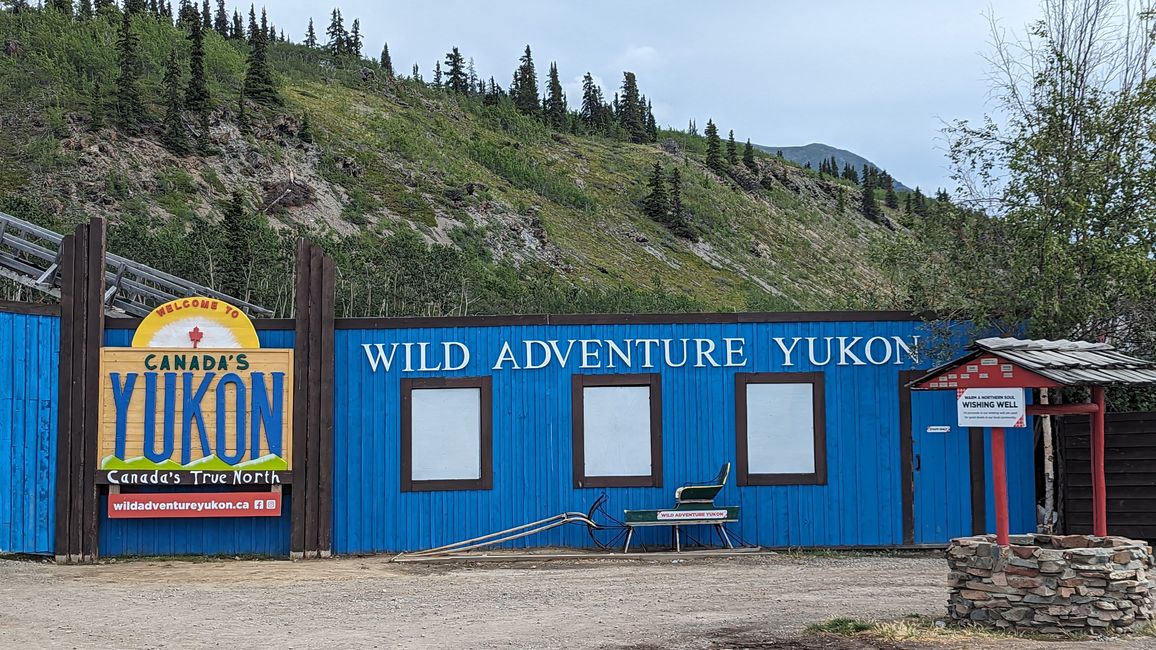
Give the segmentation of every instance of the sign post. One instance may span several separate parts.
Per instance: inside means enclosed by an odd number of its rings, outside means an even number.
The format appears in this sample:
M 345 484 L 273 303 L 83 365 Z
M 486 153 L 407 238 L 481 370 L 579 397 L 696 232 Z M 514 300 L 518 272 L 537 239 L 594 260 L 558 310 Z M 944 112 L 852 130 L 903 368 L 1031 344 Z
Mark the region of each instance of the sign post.
M 1019 428 L 1025 426 L 1026 410 L 1023 388 L 969 388 L 957 390 L 957 406 L 958 424 L 962 427 L 990 427 L 992 431 L 992 460 L 994 495 L 996 515 L 997 542 L 1004 547 L 1009 544 L 1009 522 L 1005 446 L 1005 427 Z

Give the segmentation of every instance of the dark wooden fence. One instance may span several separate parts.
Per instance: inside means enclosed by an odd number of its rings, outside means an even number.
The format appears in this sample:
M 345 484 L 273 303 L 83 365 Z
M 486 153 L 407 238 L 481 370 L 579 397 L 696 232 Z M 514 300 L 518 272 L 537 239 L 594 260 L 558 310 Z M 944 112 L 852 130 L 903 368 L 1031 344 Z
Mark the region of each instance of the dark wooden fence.
M 97 461 L 100 358 L 104 327 L 104 279 L 105 227 L 102 219 L 94 218 L 90 223 L 78 225 L 74 233 L 63 238 L 61 250 L 61 304 L 56 506 L 55 533 L 55 555 L 58 562 L 88 562 L 98 557 L 99 494 L 95 479 Z
M 1106 416 L 1105 468 L 1107 487 L 1108 529 L 1110 534 L 1149 540 L 1156 539 L 1156 413 L 1117 413 Z M 1065 530 L 1070 533 L 1089 533 L 1092 528 L 1092 490 L 1091 486 L 1089 417 L 1071 416 L 1059 419 L 1059 448 L 1061 455 L 1061 496 Z
M 335 264 L 317 245 L 301 238 L 297 246 L 295 309 L 296 325 L 294 367 L 293 460 L 294 481 L 292 491 L 291 556 L 299 558 L 327 557 L 331 550 L 332 511 L 334 340 L 334 306 Z

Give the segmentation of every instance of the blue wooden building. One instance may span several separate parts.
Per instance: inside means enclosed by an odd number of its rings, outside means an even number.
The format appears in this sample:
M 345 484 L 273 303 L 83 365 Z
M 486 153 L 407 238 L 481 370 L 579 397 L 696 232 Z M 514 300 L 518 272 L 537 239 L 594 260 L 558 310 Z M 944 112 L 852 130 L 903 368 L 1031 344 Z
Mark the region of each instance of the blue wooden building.
M 584 511 L 603 493 L 610 513 L 669 505 L 676 487 L 713 476 L 725 461 L 737 470 L 716 502 L 743 508 L 733 532 L 748 543 L 769 547 L 892 547 L 942 543 L 993 527 L 990 456 L 984 431 L 956 427 L 954 395 L 912 392 L 904 388 L 918 370 L 933 366 L 932 352 L 949 357 L 968 342 L 965 326 L 952 327 L 957 340 L 939 341 L 922 320 L 900 313 L 823 313 L 493 317 L 464 319 L 336 319 L 332 341 L 331 466 L 322 472 L 321 490 L 333 505 L 326 529 L 334 554 L 418 550 L 488 533 L 565 511 Z M 0 307 L 0 446 L 11 459 L 0 467 L 0 552 L 49 553 L 53 552 L 59 317 L 49 308 Z M 168 554 L 290 554 L 290 508 L 280 518 L 112 520 L 100 512 L 99 547 L 101 556 Z M 1007 440 L 1012 532 L 1035 530 L 1034 451 L 1030 433 L 1016 432 Z M 293 321 L 256 321 L 264 347 L 294 347 L 296 340 Z M 586 530 L 558 528 L 523 544 L 590 546 Z M 107 346 L 128 346 L 135 321 L 108 319 L 104 339 Z M 298 498 L 296 476 L 285 502 Z M 656 531 L 644 543 L 661 541 Z

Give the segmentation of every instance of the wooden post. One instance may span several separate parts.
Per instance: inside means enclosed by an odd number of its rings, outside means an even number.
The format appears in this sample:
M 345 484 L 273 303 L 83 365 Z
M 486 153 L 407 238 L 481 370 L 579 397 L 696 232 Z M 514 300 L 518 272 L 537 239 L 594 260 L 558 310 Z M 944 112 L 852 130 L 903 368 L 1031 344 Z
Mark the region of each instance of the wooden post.
M 302 237 L 297 243 L 295 274 L 295 326 L 293 428 L 293 483 L 291 487 L 291 531 L 290 556 L 295 559 L 304 558 L 306 548 L 305 517 L 307 483 L 305 477 L 308 460 L 307 418 L 309 397 L 308 388 L 308 364 L 310 356 L 309 304 L 310 294 L 310 243 Z
M 1005 445 L 1005 431 L 1003 427 L 992 428 L 992 462 L 997 535 L 997 541 L 1002 546 L 1007 546 L 1009 542 L 1009 521 Z
M 335 264 L 317 245 L 301 238 L 297 245 L 295 305 L 295 371 L 293 429 L 293 475 L 291 513 L 291 558 L 328 557 L 331 551 L 333 434 L 333 413 Z
M 1093 534 L 1101 537 L 1107 534 L 1105 459 L 1105 396 L 1103 387 L 1092 387 L 1092 400 L 1097 409 L 1091 416 L 1091 449 L 1093 501 Z
M 99 359 L 103 338 L 104 310 L 103 306 L 105 251 L 104 221 L 96 217 L 87 224 L 78 225 L 73 234 L 64 237 L 61 246 L 61 307 L 58 400 L 55 555 L 59 563 L 91 562 L 99 557 L 99 488 L 95 482 L 97 459 L 97 412 L 99 401 Z

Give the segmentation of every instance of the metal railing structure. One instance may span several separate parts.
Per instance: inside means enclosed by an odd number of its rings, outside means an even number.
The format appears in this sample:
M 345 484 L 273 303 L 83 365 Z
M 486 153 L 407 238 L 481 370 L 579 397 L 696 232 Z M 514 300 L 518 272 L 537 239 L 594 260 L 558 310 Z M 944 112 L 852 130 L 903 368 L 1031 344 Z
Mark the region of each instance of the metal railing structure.
M 103 298 L 106 314 L 115 317 L 144 317 L 155 307 L 176 298 L 202 296 L 224 300 L 253 316 L 271 317 L 273 313 L 270 309 L 247 302 L 128 259 L 112 254 L 106 254 L 105 261 L 106 287 Z M 60 272 L 62 235 L 0 211 L 0 276 L 22 285 L 55 297 L 60 298 Z

